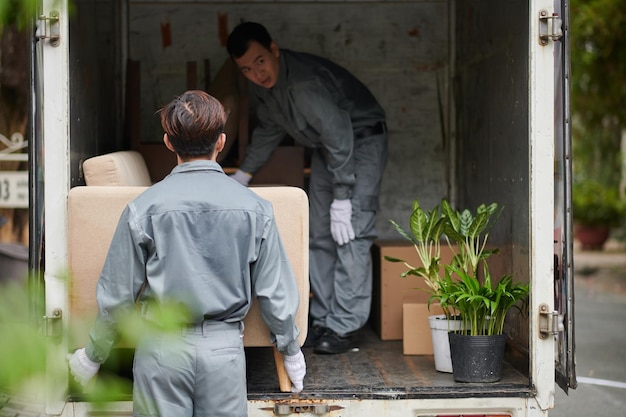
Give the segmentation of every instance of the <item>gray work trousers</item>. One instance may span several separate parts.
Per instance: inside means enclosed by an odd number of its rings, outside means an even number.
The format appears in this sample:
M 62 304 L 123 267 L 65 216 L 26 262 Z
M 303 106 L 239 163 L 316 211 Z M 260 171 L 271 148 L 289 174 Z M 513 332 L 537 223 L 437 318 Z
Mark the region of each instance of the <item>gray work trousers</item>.
M 330 230 L 330 208 L 333 198 L 333 184 L 331 172 L 327 168 L 323 154 L 320 150 L 315 150 L 312 155 L 309 189 L 310 213 L 310 282 L 313 295 L 310 305 L 310 324 L 329 328 L 342 337 L 358 330 L 367 322 L 371 308 L 372 274 L 371 247 L 377 236 L 375 225 L 382 177 L 387 157 L 387 138 L 386 133 L 355 140 L 356 181 L 351 199 L 352 207 L 352 224 L 356 238 L 347 244 L 340 246 L 333 240 Z
M 186 326 L 179 332 L 154 332 L 139 341 L 135 354 L 133 368 L 134 381 L 133 392 L 133 417 L 247 417 L 246 366 L 242 335 L 243 324 L 206 321 L 194 326 Z

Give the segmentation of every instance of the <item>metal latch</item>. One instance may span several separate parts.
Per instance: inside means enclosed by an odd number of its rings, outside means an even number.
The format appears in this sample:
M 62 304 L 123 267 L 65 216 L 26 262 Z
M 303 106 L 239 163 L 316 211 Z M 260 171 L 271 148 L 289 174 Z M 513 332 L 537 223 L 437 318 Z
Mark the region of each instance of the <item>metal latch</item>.
M 319 415 L 323 415 L 328 413 L 330 409 L 329 404 L 308 403 L 304 402 L 302 403 L 292 402 L 287 403 L 283 403 L 275 404 L 274 409 L 274 414 L 280 416 L 289 415 L 295 413 L 309 413 Z
M 548 305 L 544 303 L 539 306 L 539 337 L 542 339 L 546 339 L 550 336 L 558 336 L 559 332 L 563 330 L 563 323 L 562 318 L 557 311 L 550 311 Z
M 41 15 L 38 20 L 37 31 L 35 36 L 38 40 L 41 39 L 49 39 L 51 46 L 56 47 L 60 44 L 60 15 L 58 11 L 52 10 L 49 16 Z
M 539 44 L 543 46 L 547 45 L 550 39 L 554 41 L 557 41 L 561 39 L 563 35 L 562 32 L 562 19 L 559 18 L 558 13 L 549 14 L 548 10 L 542 9 L 539 14 Z
M 60 337 L 62 334 L 62 310 L 57 308 L 52 311 L 52 316 L 44 316 L 43 330 L 44 336 L 51 337 Z

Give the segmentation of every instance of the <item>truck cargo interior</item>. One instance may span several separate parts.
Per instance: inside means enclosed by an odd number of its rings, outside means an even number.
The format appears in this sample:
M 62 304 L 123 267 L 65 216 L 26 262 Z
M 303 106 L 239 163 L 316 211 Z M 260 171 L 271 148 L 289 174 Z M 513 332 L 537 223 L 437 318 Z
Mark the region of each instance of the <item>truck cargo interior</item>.
M 163 178 L 175 164 L 175 158 L 162 143 L 162 133 L 156 112 L 163 104 L 187 89 L 203 89 L 220 98 L 230 113 L 227 150 L 219 160 L 230 173 L 242 159 L 254 120 L 254 102 L 246 95 L 246 85 L 230 61 L 225 48 L 226 37 L 238 22 L 250 20 L 264 23 L 280 47 L 322 55 L 346 67 L 370 88 L 386 111 L 389 134 L 389 157 L 383 183 L 377 227 L 381 243 L 373 249 L 375 292 L 370 325 L 359 333 L 356 350 L 340 355 L 320 356 L 305 348 L 308 369 L 303 396 L 329 395 L 359 397 L 435 398 L 497 396 L 529 397 L 534 389 L 529 370 L 529 315 L 511 314 L 507 321 L 507 350 L 502 380 L 492 384 L 455 383 L 451 374 L 435 371 L 433 355 L 404 355 L 401 337 L 381 338 L 381 315 L 388 305 L 381 302 L 381 279 L 387 279 L 388 289 L 402 292 L 399 303 L 412 296 L 401 276 L 383 278 L 385 262 L 380 256 L 380 250 L 403 240 L 388 222 L 390 218 L 406 227 L 415 197 L 426 207 L 432 207 L 446 196 L 457 208 L 475 208 L 478 204 L 496 202 L 505 208 L 490 236 L 490 243 L 500 249 L 491 271 L 512 274 L 517 281 L 529 282 L 531 270 L 530 250 L 529 125 L 529 6 L 526 0 L 497 1 L 425 0 L 379 1 L 276 1 L 74 0 L 69 19 L 71 186 L 85 185 L 81 162 L 90 157 L 124 149 L 138 150 L 144 157 L 153 182 Z M 307 186 L 307 151 L 287 141 L 252 183 Z M 272 352 L 270 348 L 247 348 L 250 398 L 288 396 L 279 392 Z M 130 377 L 132 351 L 118 348 L 103 369 Z M 77 389 L 71 394 L 80 399 Z

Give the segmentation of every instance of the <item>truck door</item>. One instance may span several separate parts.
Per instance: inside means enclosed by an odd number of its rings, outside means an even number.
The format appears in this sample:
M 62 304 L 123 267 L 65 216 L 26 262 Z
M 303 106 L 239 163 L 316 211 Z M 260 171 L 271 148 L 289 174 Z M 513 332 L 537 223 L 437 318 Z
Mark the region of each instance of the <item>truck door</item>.
M 574 329 L 573 241 L 571 199 L 572 168 L 571 163 L 572 152 L 571 147 L 569 80 L 570 76 L 569 31 L 569 0 L 561 0 L 554 10 L 562 17 L 563 36 L 560 42 L 555 44 L 555 192 L 554 258 L 555 310 L 558 314 L 559 322 L 556 353 L 555 377 L 558 384 L 566 393 L 570 387 L 576 389 Z
M 33 126 L 31 174 L 34 182 L 31 211 L 37 215 L 31 217 L 32 236 L 36 236 L 37 242 L 31 241 L 31 259 L 43 259 L 41 266 L 45 291 L 45 321 L 46 335 L 59 336 L 64 313 L 68 311 L 67 286 L 67 198 L 69 187 L 69 96 L 68 57 L 69 53 L 68 30 L 68 0 L 40 0 L 32 57 L 33 77 Z M 67 383 L 56 379 L 47 382 L 45 397 L 47 414 L 59 415 L 63 411 Z M 48 375 L 56 375 L 60 367 L 66 367 L 66 342 L 60 337 L 54 337 L 55 342 L 50 344 L 47 360 Z M 46 242 L 42 246 L 42 235 Z
M 455 81 L 454 94 L 459 153 L 459 197 L 466 205 L 486 201 L 497 201 L 506 207 L 510 230 L 492 238 L 512 242 L 511 270 L 521 277 L 529 277 L 531 290 L 528 335 L 522 325 L 514 342 L 529 346 L 528 357 L 531 384 L 536 390 L 535 399 L 542 410 L 553 407 L 556 368 L 559 382 L 568 380 L 573 370 L 572 329 L 559 325 L 561 319 L 569 326 L 573 325 L 572 305 L 571 222 L 569 210 L 570 190 L 569 101 L 566 73 L 569 69 L 567 36 L 562 36 L 562 29 L 567 30 L 567 0 L 543 0 L 503 2 L 492 0 L 484 2 L 451 2 L 455 7 Z M 481 142 L 474 138 L 488 138 Z

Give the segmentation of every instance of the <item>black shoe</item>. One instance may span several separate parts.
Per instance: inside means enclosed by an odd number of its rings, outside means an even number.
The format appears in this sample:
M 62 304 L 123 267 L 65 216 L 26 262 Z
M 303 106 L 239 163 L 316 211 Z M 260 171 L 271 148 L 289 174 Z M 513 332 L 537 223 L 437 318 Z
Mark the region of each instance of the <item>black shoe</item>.
M 352 336 L 340 336 L 333 331 L 328 329 L 324 335 L 320 338 L 314 349 L 314 353 L 325 354 L 335 354 L 344 353 L 352 348 Z
M 326 333 L 327 329 L 322 326 L 314 325 L 316 326 L 311 326 L 308 330 L 306 339 L 303 347 L 312 347 L 316 346 L 320 338 Z

